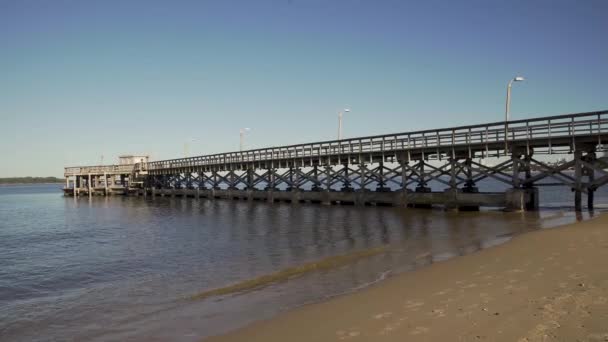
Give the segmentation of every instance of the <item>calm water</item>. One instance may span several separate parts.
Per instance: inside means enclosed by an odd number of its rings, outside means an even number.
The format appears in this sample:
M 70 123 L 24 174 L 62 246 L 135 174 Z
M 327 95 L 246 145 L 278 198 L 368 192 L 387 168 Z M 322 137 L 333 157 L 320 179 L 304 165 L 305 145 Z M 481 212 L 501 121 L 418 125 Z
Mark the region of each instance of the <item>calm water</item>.
M 276 204 L 236 201 L 157 198 L 63 198 L 58 185 L 0 187 L 0 341 L 95 340 L 198 341 L 203 337 L 239 327 L 255 319 L 266 318 L 284 310 L 363 287 L 387 276 L 505 242 L 516 234 L 575 221 L 576 217 L 568 207 L 572 205 L 572 194 L 564 188 L 549 188 L 541 193 L 541 202 L 549 208 L 533 213 L 506 213 L 490 210 L 477 213 L 452 213 L 439 210 L 406 210 L 397 208 Z M 314 272 L 245 292 L 194 300 L 188 298 L 205 290 L 217 288 L 323 258 L 379 247 L 386 246 L 387 252 L 329 270 Z M 606 188 L 597 193 L 597 203 L 608 203 Z

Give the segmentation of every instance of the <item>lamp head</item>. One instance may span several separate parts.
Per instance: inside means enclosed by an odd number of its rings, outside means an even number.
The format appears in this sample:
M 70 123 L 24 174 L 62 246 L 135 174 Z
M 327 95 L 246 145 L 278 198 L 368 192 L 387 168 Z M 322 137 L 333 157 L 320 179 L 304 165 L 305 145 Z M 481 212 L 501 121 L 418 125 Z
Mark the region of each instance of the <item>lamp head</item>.
M 344 111 L 346 113 L 350 112 L 351 110 L 349 108 L 345 108 Z
M 516 76 L 513 80 L 517 82 L 519 81 L 523 81 L 526 79 L 522 76 Z

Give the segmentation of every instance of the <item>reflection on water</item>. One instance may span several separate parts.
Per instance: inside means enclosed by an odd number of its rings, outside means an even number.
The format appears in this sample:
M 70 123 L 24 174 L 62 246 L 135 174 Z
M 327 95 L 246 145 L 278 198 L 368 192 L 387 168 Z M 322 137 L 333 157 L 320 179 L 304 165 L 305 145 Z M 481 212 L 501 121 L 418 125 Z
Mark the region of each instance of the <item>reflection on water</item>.
M 419 210 L 384 207 L 324 206 L 312 204 L 270 204 L 257 202 L 160 198 L 153 199 L 116 197 L 62 198 L 56 185 L 0 190 L 0 339 L 13 341 L 82 339 L 87 340 L 173 340 L 196 341 L 203 337 L 240 326 L 253 320 L 272 316 L 281 310 L 317 301 L 370 284 L 388 275 L 409 270 L 502 243 L 523 232 L 574 221 L 576 217 L 568 211 L 553 210 L 530 213 L 506 213 L 495 211 L 457 213 L 438 210 Z M 209 290 L 221 288 L 335 256 L 372 250 L 380 246 L 384 252 L 308 272 L 276 279 L 245 293 L 226 292 L 195 301 L 186 299 Z

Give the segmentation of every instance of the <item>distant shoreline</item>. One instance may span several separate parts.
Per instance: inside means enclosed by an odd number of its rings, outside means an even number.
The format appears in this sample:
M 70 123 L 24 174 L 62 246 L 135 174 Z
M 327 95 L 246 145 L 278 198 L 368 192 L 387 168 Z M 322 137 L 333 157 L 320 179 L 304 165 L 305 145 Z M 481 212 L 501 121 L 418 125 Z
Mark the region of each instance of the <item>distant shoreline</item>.
M 63 184 L 63 182 L 43 182 L 41 183 L 0 183 L 0 186 L 14 186 L 31 185 L 46 185 L 59 184 Z
M 0 186 L 6 186 L 23 185 L 44 185 L 59 184 L 63 184 L 63 182 L 52 182 L 50 183 L 0 183 Z
M 0 179 L 0 186 L 7 185 L 20 185 L 41 184 L 60 184 L 64 182 L 64 180 L 60 178 L 54 177 L 5 177 Z

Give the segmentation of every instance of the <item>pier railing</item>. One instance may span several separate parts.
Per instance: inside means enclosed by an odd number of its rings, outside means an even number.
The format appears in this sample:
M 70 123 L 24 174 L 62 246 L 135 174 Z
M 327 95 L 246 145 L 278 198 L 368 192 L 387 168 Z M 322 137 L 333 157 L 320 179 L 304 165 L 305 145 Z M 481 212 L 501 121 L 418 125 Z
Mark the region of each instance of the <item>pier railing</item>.
M 454 148 L 460 146 L 488 146 L 500 144 L 506 151 L 510 143 L 528 143 L 541 140 L 551 154 L 552 144 L 559 139 L 581 137 L 596 137 L 598 146 L 604 144 L 602 140 L 608 133 L 608 111 L 597 111 L 595 112 L 579 113 L 529 119 L 464 126 L 363 137 L 257 149 L 151 162 L 146 165 L 150 171 L 155 170 L 210 165 L 304 158 L 319 158 L 338 155 L 376 153 L 400 151 L 427 151 L 431 149 Z
M 71 176 L 77 175 L 98 174 L 105 174 L 103 173 L 112 174 L 127 174 L 131 173 L 134 169 L 134 164 L 129 164 L 127 165 L 110 165 L 94 166 L 72 167 L 67 167 L 64 172 L 66 177 Z

